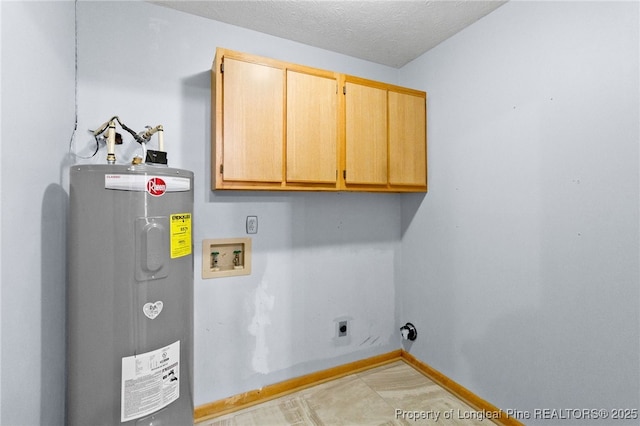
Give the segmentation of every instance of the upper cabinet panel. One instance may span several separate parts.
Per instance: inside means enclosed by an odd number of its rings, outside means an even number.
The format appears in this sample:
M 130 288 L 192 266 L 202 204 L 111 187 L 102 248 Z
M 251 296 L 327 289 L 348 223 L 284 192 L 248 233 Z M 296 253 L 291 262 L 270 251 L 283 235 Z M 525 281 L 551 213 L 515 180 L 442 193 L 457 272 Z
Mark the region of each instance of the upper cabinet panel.
M 223 139 L 225 143 L 222 148 L 223 179 L 229 181 L 270 182 L 281 182 L 283 175 L 283 154 L 282 149 L 284 137 L 283 127 L 284 119 L 284 76 L 282 70 L 264 65 L 228 58 L 224 61 L 223 86 Z
M 426 192 L 426 93 L 351 76 L 218 48 L 212 71 L 212 187 L 216 189 L 335 191 Z
M 387 185 L 387 162 L 387 94 L 385 90 L 379 88 L 347 82 L 345 86 L 346 118 L 346 165 L 344 177 L 347 184 Z
M 389 90 L 388 94 L 389 116 L 389 183 L 393 185 L 412 185 L 426 187 L 426 103 L 424 97 Z
M 336 77 L 326 77 L 288 70 L 287 75 L 287 137 L 286 142 L 287 166 L 286 170 L 287 182 L 314 182 L 336 184 L 337 176 L 338 92 L 338 83 Z

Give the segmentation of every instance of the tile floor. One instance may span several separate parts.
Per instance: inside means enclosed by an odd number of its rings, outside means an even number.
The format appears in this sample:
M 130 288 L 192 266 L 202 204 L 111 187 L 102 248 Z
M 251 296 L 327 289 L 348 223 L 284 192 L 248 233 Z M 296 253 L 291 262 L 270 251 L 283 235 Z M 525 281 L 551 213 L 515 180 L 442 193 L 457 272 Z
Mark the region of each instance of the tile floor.
M 472 425 L 481 426 L 494 425 L 491 421 L 481 418 L 481 412 L 474 410 L 403 361 L 397 361 L 369 370 L 354 374 L 226 415 L 199 423 L 198 426 L 238 426 L 337 425 Z

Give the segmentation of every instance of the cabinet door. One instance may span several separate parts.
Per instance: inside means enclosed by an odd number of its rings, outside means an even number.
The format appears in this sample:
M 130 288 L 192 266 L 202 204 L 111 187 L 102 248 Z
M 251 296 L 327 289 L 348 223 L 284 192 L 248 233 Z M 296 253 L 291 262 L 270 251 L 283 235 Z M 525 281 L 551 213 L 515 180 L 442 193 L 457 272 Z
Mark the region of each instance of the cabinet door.
M 368 184 L 385 185 L 387 181 L 387 95 L 386 90 L 354 83 L 346 82 L 346 174 L 345 183 L 350 184 Z
M 223 86 L 223 180 L 228 181 L 269 182 L 280 182 L 283 180 L 284 70 L 277 68 L 233 59 L 226 57 L 224 61 Z
M 337 166 L 337 82 L 335 78 L 329 78 L 288 70 L 287 75 L 287 163 L 286 173 L 288 182 L 335 183 Z
M 426 102 L 424 97 L 389 91 L 388 96 L 389 120 L 389 183 L 393 185 L 426 185 Z

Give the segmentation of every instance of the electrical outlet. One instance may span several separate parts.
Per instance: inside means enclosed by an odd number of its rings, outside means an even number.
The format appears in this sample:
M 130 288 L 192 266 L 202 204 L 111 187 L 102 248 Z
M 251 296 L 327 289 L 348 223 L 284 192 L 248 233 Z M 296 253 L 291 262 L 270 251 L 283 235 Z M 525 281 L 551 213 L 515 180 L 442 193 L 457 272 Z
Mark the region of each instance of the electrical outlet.
M 353 318 L 349 316 L 342 316 L 334 319 L 335 327 L 335 332 L 333 340 L 336 346 L 346 346 L 350 345 L 351 341 L 351 322 Z
M 346 337 L 348 334 L 348 322 L 346 321 L 340 321 L 338 324 L 338 337 Z
M 257 216 L 247 216 L 246 221 L 246 233 L 249 234 L 257 234 L 258 230 L 258 220 Z

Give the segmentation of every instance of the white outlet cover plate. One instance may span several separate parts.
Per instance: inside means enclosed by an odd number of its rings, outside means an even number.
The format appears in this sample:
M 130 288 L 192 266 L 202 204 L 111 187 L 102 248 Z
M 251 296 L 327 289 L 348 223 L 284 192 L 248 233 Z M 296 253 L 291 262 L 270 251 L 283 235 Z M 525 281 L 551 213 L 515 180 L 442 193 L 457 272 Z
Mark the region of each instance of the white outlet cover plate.
M 247 216 L 246 221 L 246 230 L 247 234 L 257 234 L 258 230 L 258 220 L 257 216 Z

